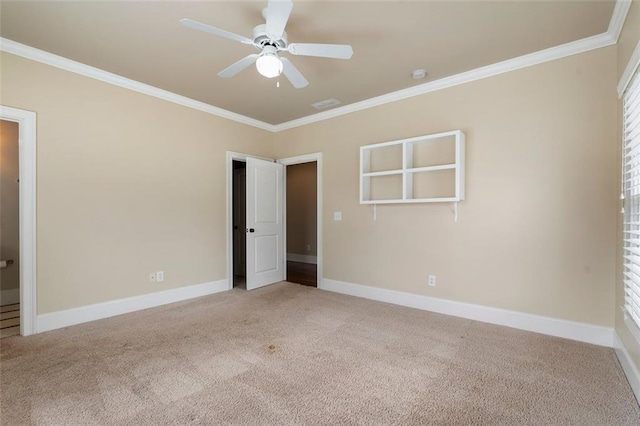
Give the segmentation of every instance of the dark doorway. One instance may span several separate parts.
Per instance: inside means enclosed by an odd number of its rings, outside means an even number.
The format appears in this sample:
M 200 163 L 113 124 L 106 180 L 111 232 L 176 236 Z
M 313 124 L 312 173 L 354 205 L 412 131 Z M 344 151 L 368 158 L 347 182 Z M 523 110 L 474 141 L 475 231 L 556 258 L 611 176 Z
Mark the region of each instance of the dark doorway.
M 232 177 L 233 197 L 232 203 L 233 213 L 233 287 L 246 289 L 246 205 L 246 163 L 239 161 L 233 161 L 233 175 Z

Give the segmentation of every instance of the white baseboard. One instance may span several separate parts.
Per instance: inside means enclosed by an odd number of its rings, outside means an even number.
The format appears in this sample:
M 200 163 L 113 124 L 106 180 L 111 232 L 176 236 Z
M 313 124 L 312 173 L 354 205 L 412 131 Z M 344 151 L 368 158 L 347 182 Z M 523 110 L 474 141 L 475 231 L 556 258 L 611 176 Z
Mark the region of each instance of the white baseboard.
M 228 290 L 229 286 L 227 278 L 218 281 L 188 286 L 137 296 L 90 305 L 39 315 L 36 320 L 36 333 L 43 332 L 128 313 L 212 294 Z
M 631 357 L 621 340 L 617 332 L 614 332 L 614 349 L 618 359 L 638 402 L 640 403 L 640 374 Z
M 20 288 L 15 288 L 17 289 L 3 290 L 0 291 L 0 304 L 3 305 L 19 303 L 20 301 Z
M 317 264 L 317 256 L 288 253 L 287 253 L 286 257 L 287 261 L 301 262 L 302 263 Z
M 608 347 L 613 347 L 613 329 L 605 327 L 546 317 L 455 301 L 430 297 L 374 287 L 349 283 L 328 279 L 323 279 L 318 288 L 324 290 L 360 297 L 383 302 L 449 315 L 494 324 L 575 340 Z

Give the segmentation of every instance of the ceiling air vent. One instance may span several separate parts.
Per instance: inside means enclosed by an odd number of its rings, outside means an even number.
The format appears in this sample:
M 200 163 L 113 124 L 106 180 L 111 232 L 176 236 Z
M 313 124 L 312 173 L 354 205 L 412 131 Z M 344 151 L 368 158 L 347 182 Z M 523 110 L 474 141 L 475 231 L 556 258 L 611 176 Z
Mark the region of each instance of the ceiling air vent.
M 335 106 L 341 103 L 340 102 L 340 101 L 336 99 L 328 99 L 312 104 L 311 106 L 319 110 L 324 109 Z

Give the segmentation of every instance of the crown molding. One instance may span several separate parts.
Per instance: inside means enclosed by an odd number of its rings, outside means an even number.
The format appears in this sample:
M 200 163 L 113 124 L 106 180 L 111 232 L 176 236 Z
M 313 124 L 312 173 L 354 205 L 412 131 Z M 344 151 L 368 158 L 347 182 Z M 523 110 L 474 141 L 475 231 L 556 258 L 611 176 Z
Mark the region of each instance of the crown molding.
M 527 67 L 593 50 L 613 45 L 617 41 L 607 32 L 579 40 L 518 57 L 437 80 L 397 91 L 344 106 L 279 124 L 274 126 L 276 132 L 282 131 L 374 107 L 447 88 L 494 76 Z
M 0 50 L 12 54 L 74 73 L 138 92 L 220 117 L 265 130 L 273 132 L 273 125 L 199 101 L 143 83 L 75 61 L 29 46 L 4 38 L 0 38 Z
M 337 117 L 351 113 L 471 82 L 550 61 L 613 45 L 616 43 L 630 4 L 629 0 L 618 0 L 607 32 L 511 59 L 412 87 L 389 93 L 333 109 L 274 125 L 208 104 L 96 68 L 4 38 L 0 38 L 0 50 L 9 53 L 138 92 L 237 122 L 272 132 L 278 132 Z
M 630 8 L 632 4 L 632 0 L 617 0 L 614 9 L 609 25 L 607 32 L 613 39 L 615 43 L 617 43 L 623 27 L 625 21 Z

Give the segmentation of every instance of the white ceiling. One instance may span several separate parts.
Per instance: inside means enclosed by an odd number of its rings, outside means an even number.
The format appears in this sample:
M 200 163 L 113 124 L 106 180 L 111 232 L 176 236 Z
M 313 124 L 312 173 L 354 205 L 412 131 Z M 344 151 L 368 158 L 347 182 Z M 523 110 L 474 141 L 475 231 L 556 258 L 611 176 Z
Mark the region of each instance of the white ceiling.
M 271 124 L 277 124 L 318 113 L 310 104 L 330 98 L 340 99 L 342 106 L 605 32 L 611 19 L 615 1 L 530 1 L 514 0 L 492 1 L 296 1 L 287 28 L 290 42 L 309 42 L 351 44 L 355 50 L 351 60 L 288 56 L 311 83 L 305 89 L 295 89 L 283 78 L 278 89 L 274 81 L 260 76 L 252 66 L 232 79 L 221 79 L 215 74 L 244 56 L 256 52 L 253 47 L 183 27 L 177 20 L 187 17 L 249 37 L 254 26 L 264 22 L 261 13 L 267 1 L 110 1 L 106 2 L 40 1 L 2 1 L 0 5 L 0 33 L 2 37 Z M 411 78 L 411 71 L 422 67 L 429 73 L 425 80 L 416 81 Z

